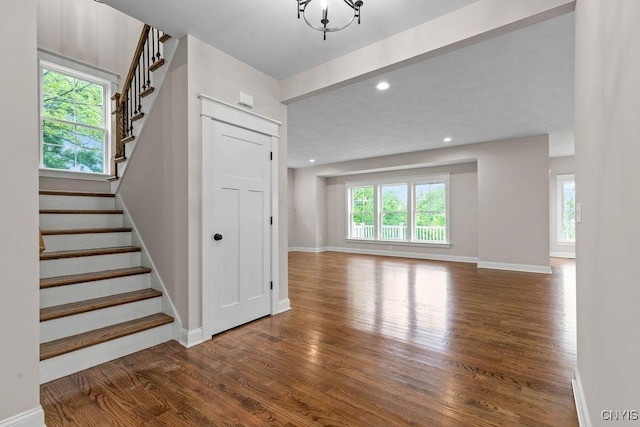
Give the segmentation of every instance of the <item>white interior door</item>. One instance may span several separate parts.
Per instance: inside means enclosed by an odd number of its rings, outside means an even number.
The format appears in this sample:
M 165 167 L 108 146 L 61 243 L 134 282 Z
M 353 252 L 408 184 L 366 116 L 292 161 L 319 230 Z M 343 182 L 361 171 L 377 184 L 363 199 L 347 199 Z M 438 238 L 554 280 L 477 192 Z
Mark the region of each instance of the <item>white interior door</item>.
M 203 190 L 203 228 L 204 232 L 203 269 L 204 286 L 210 286 L 211 292 L 207 292 L 210 296 L 213 313 L 202 313 L 211 316 L 211 335 L 216 334 L 264 316 L 271 313 L 270 264 L 271 258 L 270 205 L 271 171 L 270 167 L 271 137 L 245 129 L 209 119 L 203 122 Z

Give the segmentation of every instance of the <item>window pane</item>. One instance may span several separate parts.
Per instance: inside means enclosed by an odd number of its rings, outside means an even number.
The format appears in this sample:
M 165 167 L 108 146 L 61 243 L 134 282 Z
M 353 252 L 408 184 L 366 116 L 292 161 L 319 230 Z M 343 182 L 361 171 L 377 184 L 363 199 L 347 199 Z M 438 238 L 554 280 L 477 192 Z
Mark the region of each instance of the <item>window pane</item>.
M 61 74 L 51 70 L 43 69 L 43 112 L 46 117 L 73 122 L 75 121 L 74 88 L 77 80 L 72 77 Z
M 446 242 L 446 187 L 445 183 L 429 183 L 427 184 L 416 184 L 415 189 L 416 210 L 415 217 L 415 233 L 414 240 L 419 241 Z
M 351 188 L 351 208 L 350 231 L 350 237 L 354 238 L 373 239 L 375 235 L 374 232 L 374 190 L 371 185 L 370 187 Z
M 93 83 L 76 79 L 75 86 L 75 93 L 76 123 L 94 127 L 104 127 L 103 90 L 103 86 Z
M 43 144 L 43 166 L 47 168 L 68 170 L 73 169 L 75 162 L 75 151 L 72 144 L 70 146 Z
M 575 182 L 571 181 L 567 181 L 562 183 L 562 239 L 566 241 L 575 241 Z
M 407 240 L 407 198 L 408 196 L 406 183 L 400 185 L 395 185 L 381 186 L 382 209 L 381 210 L 381 233 L 380 238 L 386 240 Z
M 42 136 L 43 166 L 49 168 L 101 173 L 105 173 L 105 149 L 106 129 L 104 104 L 105 86 L 86 80 L 65 73 L 43 68 L 42 75 Z
M 45 144 L 62 145 L 75 144 L 75 125 L 66 124 L 47 120 L 43 120 L 43 140 Z

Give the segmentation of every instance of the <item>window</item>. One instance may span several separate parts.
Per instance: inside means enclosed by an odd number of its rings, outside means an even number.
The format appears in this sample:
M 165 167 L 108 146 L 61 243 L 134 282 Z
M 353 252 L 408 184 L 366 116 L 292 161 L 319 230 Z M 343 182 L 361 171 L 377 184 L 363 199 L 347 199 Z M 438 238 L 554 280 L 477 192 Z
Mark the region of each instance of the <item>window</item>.
M 40 118 L 41 132 L 40 136 L 41 168 L 103 174 L 108 173 L 107 168 L 109 129 L 106 111 L 110 94 L 110 82 L 64 67 L 41 60 L 40 65 L 41 86 L 40 91 L 41 99 Z
M 351 183 L 347 184 L 348 212 L 348 226 L 347 239 L 443 245 L 449 245 L 448 197 L 449 175 L 439 175 L 437 176 L 418 177 L 362 183 Z
M 374 239 L 374 186 L 366 186 L 364 187 L 355 187 L 351 189 L 350 203 L 351 207 L 350 220 L 351 227 L 350 234 L 353 238 L 364 239 Z
M 407 240 L 407 184 L 398 184 L 394 185 L 384 185 L 380 186 L 381 201 L 380 216 L 381 230 L 380 239 L 385 240 Z
M 571 175 L 557 175 L 557 199 L 558 221 L 557 237 L 558 243 L 575 243 L 575 177 L 572 173 Z
M 435 242 L 446 241 L 446 226 L 447 222 L 446 207 L 446 184 L 441 182 L 439 183 L 433 183 L 419 184 L 415 185 L 415 198 L 416 202 L 415 217 L 415 241 Z

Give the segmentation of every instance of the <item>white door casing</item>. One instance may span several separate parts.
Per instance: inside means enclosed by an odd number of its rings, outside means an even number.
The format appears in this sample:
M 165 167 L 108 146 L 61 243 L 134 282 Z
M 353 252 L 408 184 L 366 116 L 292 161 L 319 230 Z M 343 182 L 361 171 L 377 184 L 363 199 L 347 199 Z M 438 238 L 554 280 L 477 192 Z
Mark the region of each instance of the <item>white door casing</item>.
M 269 314 L 276 314 L 278 305 L 277 253 L 277 162 L 271 161 L 272 156 L 277 154 L 277 136 L 279 123 L 236 107 L 201 95 L 202 105 L 203 182 L 202 215 L 202 265 L 203 335 L 205 339 L 215 334 Z M 217 233 L 218 240 L 213 239 Z

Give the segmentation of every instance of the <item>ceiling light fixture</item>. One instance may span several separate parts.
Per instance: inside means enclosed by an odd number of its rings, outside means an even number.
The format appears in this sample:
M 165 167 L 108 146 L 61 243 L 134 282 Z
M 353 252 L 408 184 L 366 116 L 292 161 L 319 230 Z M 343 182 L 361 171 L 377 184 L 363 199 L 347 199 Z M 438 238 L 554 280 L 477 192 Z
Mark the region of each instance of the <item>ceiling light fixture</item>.
M 379 82 L 376 86 L 376 89 L 382 91 L 389 89 L 390 85 L 388 82 L 384 81 L 381 81 L 383 82 Z
M 363 4 L 363 0 L 342 0 L 349 7 L 353 10 L 353 15 L 346 22 L 333 27 L 328 26 L 329 22 L 328 15 L 330 0 L 320 0 L 321 10 L 322 8 L 321 14 L 320 25 L 315 24 L 310 21 L 306 14 L 306 7 L 314 0 L 297 0 L 298 6 L 298 20 L 302 17 L 311 28 L 323 32 L 325 41 L 327 32 L 335 32 L 343 29 L 347 27 L 357 18 L 358 24 L 360 24 L 360 9 Z
M 309 163 L 315 163 L 315 159 L 311 159 L 310 158 Z
M 453 141 L 452 140 L 452 138 L 451 137 L 447 137 L 442 140 L 446 143 Z

